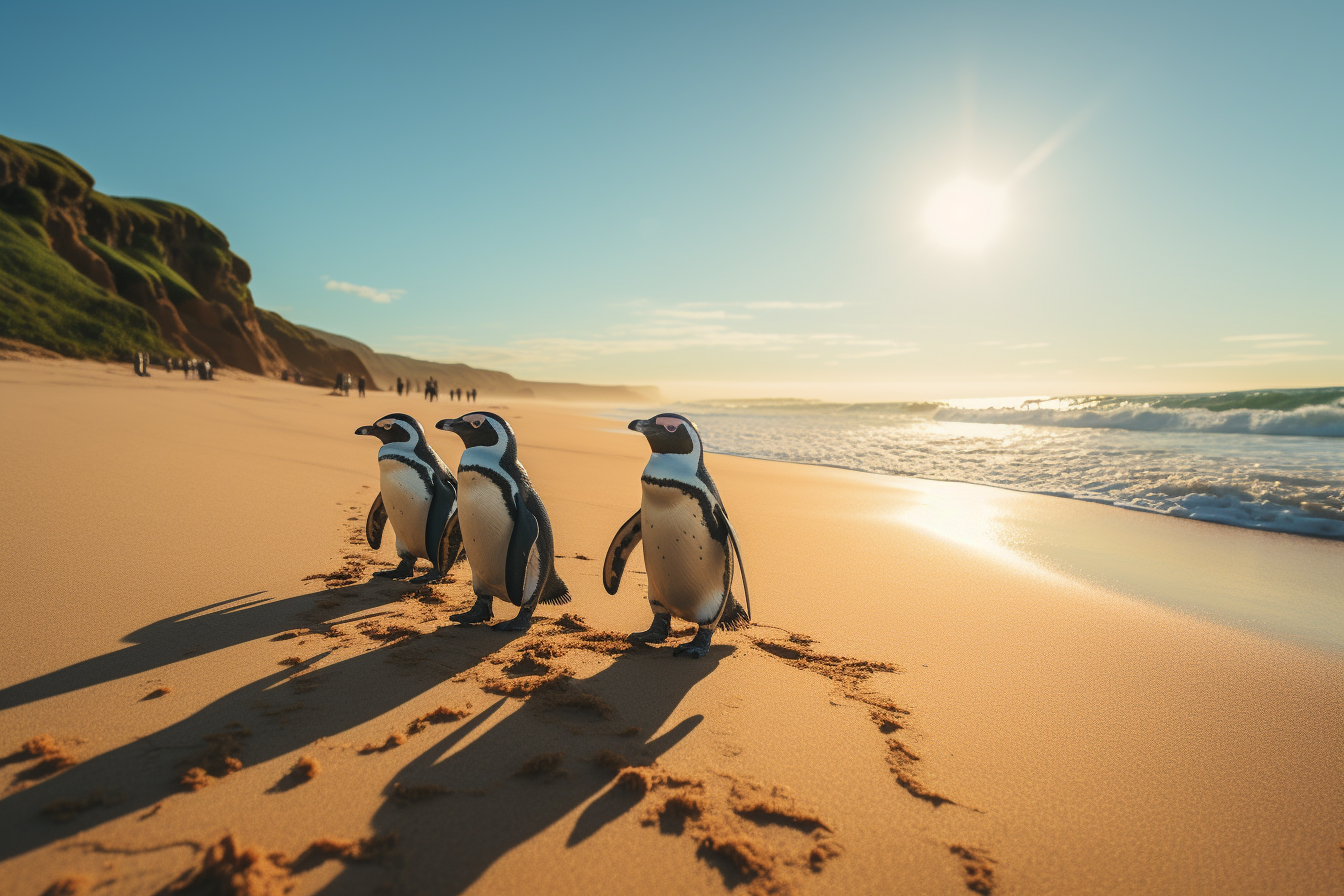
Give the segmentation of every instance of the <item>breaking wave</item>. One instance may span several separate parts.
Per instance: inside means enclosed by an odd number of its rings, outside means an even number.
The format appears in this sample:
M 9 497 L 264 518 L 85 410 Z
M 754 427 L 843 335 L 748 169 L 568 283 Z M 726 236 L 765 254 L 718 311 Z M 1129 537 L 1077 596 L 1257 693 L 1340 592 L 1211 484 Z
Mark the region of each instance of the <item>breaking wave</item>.
M 1344 540 L 1344 389 L 1276 390 L 1196 396 L 1097 396 L 1048 400 L 1061 407 L 1020 407 L 959 407 L 950 402 L 832 403 L 791 399 L 700 402 L 679 407 L 697 423 L 709 451 L 922 478 L 985 484 L 1230 525 Z
M 1247 409 L 1217 411 L 1200 408 L 1170 408 L 1143 406 L 1126 406 L 1096 409 L 1006 408 L 967 409 L 945 406 L 937 408 L 931 415 L 933 419 L 948 422 L 981 423 L 1078 428 L 1095 428 L 1150 432 L 1203 432 L 1344 438 L 1344 405 L 1336 403 L 1328 406 L 1305 406 L 1290 411 Z

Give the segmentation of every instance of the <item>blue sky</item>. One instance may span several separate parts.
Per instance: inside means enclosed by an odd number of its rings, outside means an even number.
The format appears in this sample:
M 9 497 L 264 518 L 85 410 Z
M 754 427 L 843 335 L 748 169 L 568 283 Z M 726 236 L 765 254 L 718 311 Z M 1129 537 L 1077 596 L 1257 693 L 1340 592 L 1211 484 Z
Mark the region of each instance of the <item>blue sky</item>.
M 1344 53 L 1344 4 L 1107 3 L 775 4 L 33 4 L 7 11 L 0 134 L 53 146 L 87 167 L 105 192 L 179 201 L 217 223 L 252 266 L 255 299 L 296 321 L 358 338 L 382 350 L 474 363 L 537 378 L 662 384 L 671 394 L 785 394 L 905 398 L 1011 394 L 1194 390 L 1344 384 Z M 961 174 L 999 185 L 1071 121 L 1076 125 L 1008 194 L 1008 223 L 978 254 L 939 248 L 921 222 L 930 195 Z

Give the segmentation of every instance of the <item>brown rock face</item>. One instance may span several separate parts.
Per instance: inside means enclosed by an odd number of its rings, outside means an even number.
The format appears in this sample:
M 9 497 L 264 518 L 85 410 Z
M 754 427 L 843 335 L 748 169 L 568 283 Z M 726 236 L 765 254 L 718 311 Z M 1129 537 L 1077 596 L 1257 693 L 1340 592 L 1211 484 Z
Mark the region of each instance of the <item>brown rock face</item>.
M 93 190 L 93 177 L 70 160 L 47 148 L 0 137 L 0 193 L 28 212 L 28 219 L 39 222 L 51 251 L 95 286 L 146 310 L 170 348 L 256 374 L 276 375 L 293 366 L 273 339 L 262 330 L 248 285 L 252 275 L 249 266 L 231 251 L 223 233 L 189 209 L 156 200 L 113 198 Z

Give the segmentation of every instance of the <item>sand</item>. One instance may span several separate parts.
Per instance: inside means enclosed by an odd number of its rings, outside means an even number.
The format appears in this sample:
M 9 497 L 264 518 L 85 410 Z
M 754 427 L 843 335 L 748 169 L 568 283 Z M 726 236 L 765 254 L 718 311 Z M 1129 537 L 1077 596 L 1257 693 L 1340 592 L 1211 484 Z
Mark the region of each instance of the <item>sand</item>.
M 5 625 L 0 630 L 0 889 L 12 893 L 93 892 L 409 893 L 809 893 L 1344 892 L 1344 626 L 1318 593 L 1344 580 L 1344 545 L 1173 520 L 1048 497 L 720 456 L 708 460 L 743 543 L 756 625 L 719 636 L 705 660 L 672 658 L 670 646 L 627 650 L 622 635 L 647 627 L 639 552 L 615 598 L 602 591 L 599 562 L 613 533 L 637 506 L 645 442 L 591 409 L 512 401 L 494 408 L 514 424 L 525 463 L 555 523 L 557 563 L 575 601 L 543 610 L 524 636 L 451 625 L 446 616 L 471 604 L 465 567 L 433 586 L 369 579 L 394 559 L 363 544 L 362 521 L 377 487 L 374 444 L 351 433 L 386 411 L 407 410 L 428 424 L 463 407 L 373 393 L 364 400 L 228 373 L 209 384 L 78 361 L 0 360 Z M 448 433 L 430 439 L 451 466 L 461 449 Z

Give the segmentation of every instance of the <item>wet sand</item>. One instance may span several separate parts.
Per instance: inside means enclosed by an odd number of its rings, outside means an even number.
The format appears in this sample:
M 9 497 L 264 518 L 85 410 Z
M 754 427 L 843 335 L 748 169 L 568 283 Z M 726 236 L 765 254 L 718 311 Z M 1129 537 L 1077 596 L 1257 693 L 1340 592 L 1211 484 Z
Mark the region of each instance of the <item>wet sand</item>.
M 514 424 L 522 457 L 555 523 L 557 562 L 575 601 L 542 610 L 527 636 L 453 626 L 446 617 L 470 604 L 465 568 L 431 587 L 368 578 L 394 558 L 363 545 L 361 524 L 377 485 L 373 443 L 351 432 L 394 409 L 431 423 L 464 407 L 372 393 L 365 401 L 227 373 L 211 384 L 75 361 L 0 361 L 5 545 L 0 681 L 0 875 L 6 891 L 35 894 L 63 880 L 72 890 L 149 893 L 219 874 L 263 892 L 833 893 L 1338 892 L 1344 889 L 1344 664 L 1338 619 L 1314 590 L 1344 579 L 1344 545 L 1170 520 L 1042 496 L 712 455 L 708 462 L 743 542 L 757 625 L 718 637 L 706 660 L 673 659 L 670 647 L 627 651 L 621 637 L 648 624 L 638 559 L 615 598 L 600 587 L 600 560 L 615 529 L 637 507 L 646 443 L 617 424 L 572 407 L 482 400 Z M 1283 624 L 1254 609 L 1276 599 L 1312 607 Z M 447 432 L 430 439 L 451 466 L 461 448 Z

